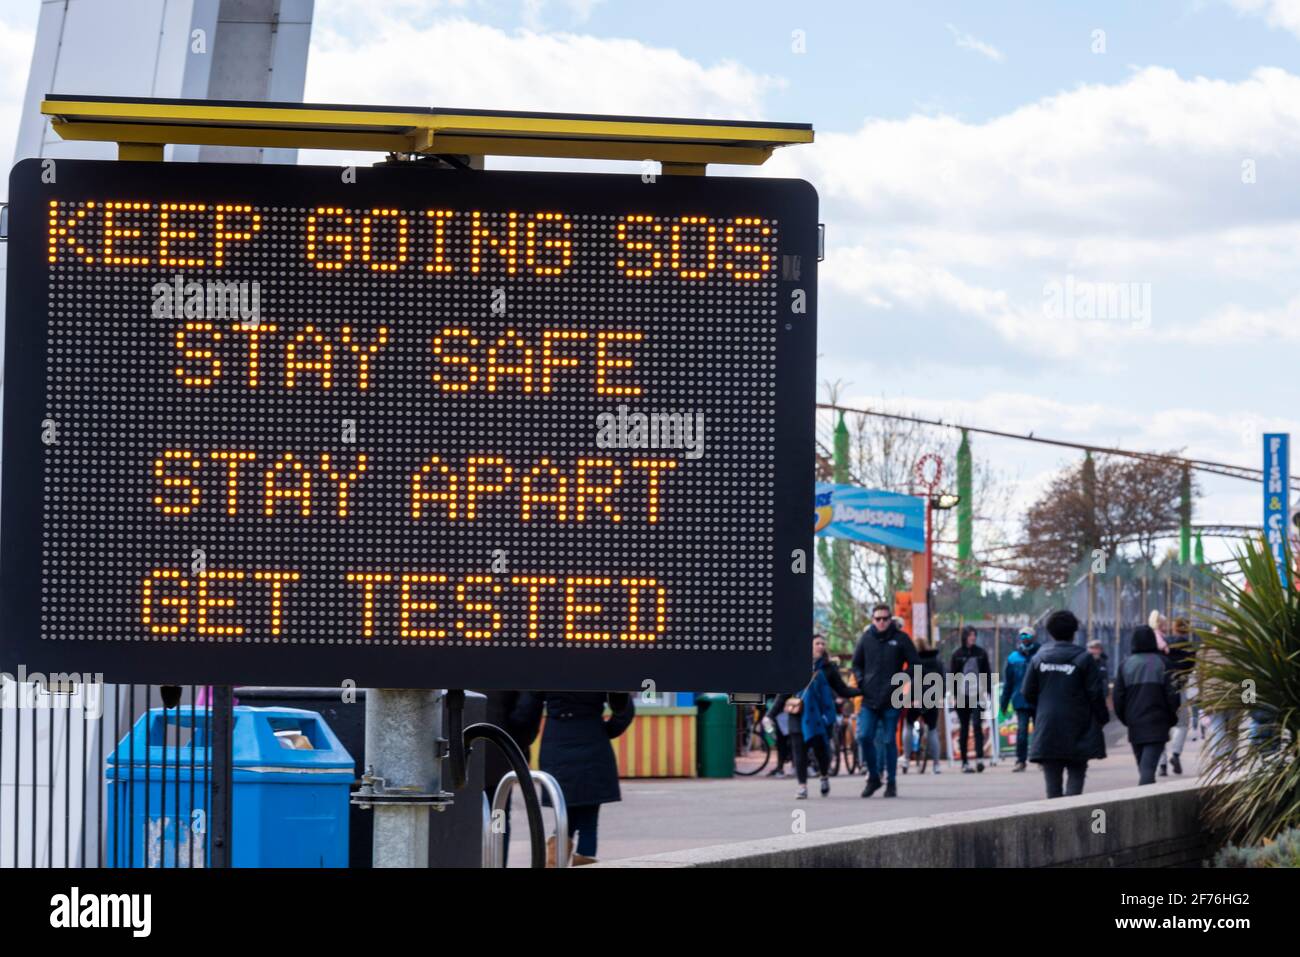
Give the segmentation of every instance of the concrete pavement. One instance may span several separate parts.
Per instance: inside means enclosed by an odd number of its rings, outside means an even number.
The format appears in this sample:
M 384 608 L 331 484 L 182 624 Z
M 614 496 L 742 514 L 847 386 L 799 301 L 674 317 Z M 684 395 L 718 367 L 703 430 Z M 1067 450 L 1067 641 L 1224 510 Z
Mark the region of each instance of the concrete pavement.
M 621 784 L 623 800 L 601 809 L 598 858 L 611 860 L 790 834 L 797 821 L 809 831 L 894 819 L 1000 806 L 1039 800 L 1045 796 L 1042 774 L 1034 764 L 1022 773 L 1012 773 L 1013 761 L 1005 760 L 979 774 L 961 774 L 959 766 L 943 766 L 941 775 L 898 774 L 898 798 L 884 799 L 881 791 L 866 801 L 859 796 L 864 781 L 861 776 L 831 778 L 831 794 L 824 799 L 817 794 L 817 779 L 810 780 L 808 800 L 796 800 L 794 774 L 784 778 L 671 779 L 624 780 Z M 1137 783 L 1137 769 L 1130 750 L 1108 743 L 1109 758 L 1090 763 L 1084 794 L 1131 787 Z M 526 847 L 518 838 L 528 830 L 518 801 L 513 802 L 510 866 L 526 866 Z M 1157 779 L 1157 784 L 1185 780 L 1196 773 L 1200 744 L 1189 741 L 1183 756 L 1184 775 Z

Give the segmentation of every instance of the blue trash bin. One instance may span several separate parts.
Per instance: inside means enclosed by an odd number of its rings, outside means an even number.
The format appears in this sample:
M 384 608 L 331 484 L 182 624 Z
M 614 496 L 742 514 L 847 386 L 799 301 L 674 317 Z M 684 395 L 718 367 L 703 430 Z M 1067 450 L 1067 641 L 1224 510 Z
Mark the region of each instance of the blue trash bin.
M 348 820 L 350 787 L 355 777 L 354 761 L 318 712 L 287 708 L 238 707 L 234 708 L 232 822 L 233 865 L 237 867 L 346 867 L 348 862 Z M 144 867 L 205 866 L 212 852 L 207 817 L 210 750 L 210 711 L 206 708 L 186 706 L 167 710 L 156 708 L 144 713 L 106 761 L 105 863 L 109 866 Z

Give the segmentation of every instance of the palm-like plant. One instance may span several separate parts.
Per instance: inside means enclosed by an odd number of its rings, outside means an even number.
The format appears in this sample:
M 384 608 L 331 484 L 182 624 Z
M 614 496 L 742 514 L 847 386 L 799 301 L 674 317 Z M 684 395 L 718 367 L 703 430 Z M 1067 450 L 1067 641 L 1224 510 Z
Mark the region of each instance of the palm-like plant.
M 1250 544 L 1236 556 L 1243 583 L 1224 580 L 1222 590 L 1212 598 L 1208 617 L 1212 632 L 1203 638 L 1197 663 L 1198 705 L 1211 716 L 1213 728 L 1202 763 L 1209 788 L 1206 822 L 1230 840 L 1249 846 L 1274 837 L 1282 830 L 1300 825 L 1300 593 L 1295 586 L 1296 570 L 1288 552 L 1287 565 L 1292 568 L 1291 587 L 1283 587 L 1272 556 L 1262 541 Z

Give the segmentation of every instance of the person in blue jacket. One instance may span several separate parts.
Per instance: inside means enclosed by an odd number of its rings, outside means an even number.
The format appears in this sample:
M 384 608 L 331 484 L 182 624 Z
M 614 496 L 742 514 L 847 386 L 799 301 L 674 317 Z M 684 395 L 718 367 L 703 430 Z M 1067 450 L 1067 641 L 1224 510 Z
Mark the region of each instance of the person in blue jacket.
M 1022 772 L 1026 771 L 1029 740 L 1029 726 L 1034 716 L 1034 708 L 1029 705 L 1022 692 L 1022 685 L 1030 661 L 1040 648 L 1033 627 L 1026 626 L 1020 630 L 1016 649 L 1011 652 L 1004 667 L 1000 704 L 1000 709 L 1004 714 L 1010 705 L 1017 716 L 1016 761 L 1013 772 Z
M 812 675 L 807 685 L 799 693 L 782 695 L 773 704 L 771 713 L 779 713 L 783 710 L 790 715 L 789 730 L 790 745 L 798 782 L 797 799 L 807 799 L 808 752 L 810 747 L 817 759 L 820 776 L 820 792 L 823 797 L 829 795 L 829 744 L 836 720 L 836 695 L 845 699 L 861 695 L 861 690 L 847 686 L 841 677 L 838 668 L 829 656 L 825 639 L 820 635 L 814 635 L 812 645 L 813 652 Z

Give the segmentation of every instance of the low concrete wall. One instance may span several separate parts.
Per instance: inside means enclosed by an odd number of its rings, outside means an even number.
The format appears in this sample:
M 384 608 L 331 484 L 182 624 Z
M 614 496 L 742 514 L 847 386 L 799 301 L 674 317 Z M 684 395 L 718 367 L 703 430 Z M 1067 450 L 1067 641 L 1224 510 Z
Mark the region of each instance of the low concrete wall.
M 1202 791 L 1195 779 L 972 811 L 899 819 L 762 840 L 678 851 L 604 863 L 604 867 L 862 867 L 921 866 L 935 868 L 976 867 L 1131 866 L 1154 867 L 1197 866 L 1210 852 L 1209 838 L 1200 821 Z

